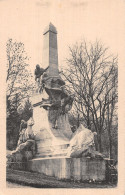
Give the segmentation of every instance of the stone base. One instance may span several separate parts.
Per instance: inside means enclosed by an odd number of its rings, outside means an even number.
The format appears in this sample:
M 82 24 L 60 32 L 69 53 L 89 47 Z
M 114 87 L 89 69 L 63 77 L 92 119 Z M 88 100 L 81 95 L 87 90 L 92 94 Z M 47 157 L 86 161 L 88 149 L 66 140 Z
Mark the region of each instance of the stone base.
M 65 179 L 83 181 L 91 180 L 96 181 L 105 181 L 106 179 L 106 161 L 104 160 L 98 159 L 82 158 L 78 158 L 58 157 L 51 157 L 49 158 L 43 158 L 35 159 L 31 160 L 26 163 L 26 166 L 23 165 L 23 170 L 25 166 L 26 167 L 25 170 L 37 172 L 42 173 L 49 176 L 53 176 L 59 179 Z

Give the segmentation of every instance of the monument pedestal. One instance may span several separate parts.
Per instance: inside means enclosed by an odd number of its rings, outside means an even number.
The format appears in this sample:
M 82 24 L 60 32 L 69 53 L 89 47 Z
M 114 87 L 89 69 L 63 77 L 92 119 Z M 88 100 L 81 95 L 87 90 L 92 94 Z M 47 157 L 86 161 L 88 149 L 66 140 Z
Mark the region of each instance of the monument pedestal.
M 49 176 L 53 176 L 59 179 L 65 179 L 83 181 L 91 180 L 96 181 L 105 181 L 106 177 L 106 160 L 102 159 L 98 159 L 82 158 L 77 158 L 59 157 L 49 157 L 47 158 L 38 158 L 31 160 L 27 162 L 27 168 L 30 172 L 31 171 L 42 173 Z
M 48 110 L 46 110 L 38 105 L 44 95 L 46 94 L 39 94 L 34 96 L 31 99 L 33 106 L 34 104 L 33 116 L 35 123 L 33 127 L 33 131 L 35 135 L 36 149 L 36 153 L 35 157 L 39 158 L 41 157 L 60 156 L 66 156 L 67 152 L 67 149 L 69 145 L 70 139 L 72 135 L 72 133 L 68 119 L 68 115 L 66 114 L 59 116 L 58 115 L 57 124 L 57 128 L 54 128 L 48 119 Z M 55 114 L 53 113 L 52 113 L 53 115 Z

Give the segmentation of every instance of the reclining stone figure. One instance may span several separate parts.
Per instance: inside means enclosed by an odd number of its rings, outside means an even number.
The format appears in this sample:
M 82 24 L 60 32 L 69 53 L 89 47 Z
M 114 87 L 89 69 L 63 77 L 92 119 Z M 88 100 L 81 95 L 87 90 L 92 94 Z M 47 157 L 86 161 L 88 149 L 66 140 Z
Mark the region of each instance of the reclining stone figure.
M 103 158 L 103 155 L 101 154 L 97 151 L 96 152 L 94 140 L 95 132 L 94 133 L 90 130 L 86 128 L 81 124 L 80 125 L 76 131 L 75 131 L 74 135 L 70 141 L 70 144 L 67 150 L 67 156 L 69 156 L 75 158 L 84 157 L 99 158 Z

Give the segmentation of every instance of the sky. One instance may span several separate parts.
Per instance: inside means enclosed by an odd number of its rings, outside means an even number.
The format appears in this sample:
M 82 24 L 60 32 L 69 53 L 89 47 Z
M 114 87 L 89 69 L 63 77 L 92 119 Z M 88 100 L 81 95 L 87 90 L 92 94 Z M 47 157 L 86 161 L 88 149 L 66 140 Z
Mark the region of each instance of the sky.
M 51 22 L 57 28 L 58 34 L 58 50 L 59 66 L 61 69 L 66 66 L 64 61 L 67 56 L 68 52 L 68 47 L 84 39 L 88 41 L 88 42 L 97 40 L 101 40 L 102 43 L 110 48 L 111 53 L 118 54 L 123 40 L 121 38 L 123 35 L 123 31 L 125 20 L 123 16 L 124 10 L 124 6 L 123 1 L 117 0 L 64 0 L 4 0 L 0 0 L 0 31 L 2 58 L 5 61 L 2 63 L 6 63 L 6 42 L 10 37 L 15 41 L 20 41 L 24 43 L 27 54 L 30 59 L 29 63 L 32 70 L 36 69 L 35 68 L 36 64 L 42 64 L 43 36 L 43 32 L 46 26 Z

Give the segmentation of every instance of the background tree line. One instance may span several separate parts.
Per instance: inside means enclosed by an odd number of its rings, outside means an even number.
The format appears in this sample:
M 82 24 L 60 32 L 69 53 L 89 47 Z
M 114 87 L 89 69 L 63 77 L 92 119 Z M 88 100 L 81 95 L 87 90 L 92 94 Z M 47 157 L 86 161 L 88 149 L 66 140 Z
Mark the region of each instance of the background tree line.
M 103 153 L 108 157 L 117 159 L 117 131 L 118 125 L 117 112 L 118 90 L 118 66 L 117 68 L 118 61 L 117 56 L 114 56 L 109 53 L 109 49 L 103 46 L 100 42 L 96 41 L 94 44 L 90 43 L 88 44 L 84 41 L 79 44 L 78 43 L 69 48 L 69 56 L 66 60 L 67 64 L 67 69 L 62 73 L 66 81 L 68 90 L 75 95 L 73 107 L 72 111 L 70 114 L 70 120 L 73 124 L 75 123 L 78 127 L 81 120 L 82 120 L 87 128 L 97 132 L 98 146 L 98 150 Z
M 6 123 L 7 135 L 7 149 L 15 149 L 18 140 L 19 134 L 20 123 L 22 119 L 26 120 L 26 122 L 29 118 L 30 114 L 32 111 L 31 105 L 28 99 L 31 93 L 33 88 L 33 84 L 32 75 L 29 69 L 28 58 L 23 43 L 14 41 L 10 38 L 7 42 L 6 46 L 7 60 L 7 75 L 6 80 L 7 84 L 6 95 L 6 107 L 7 119 Z

